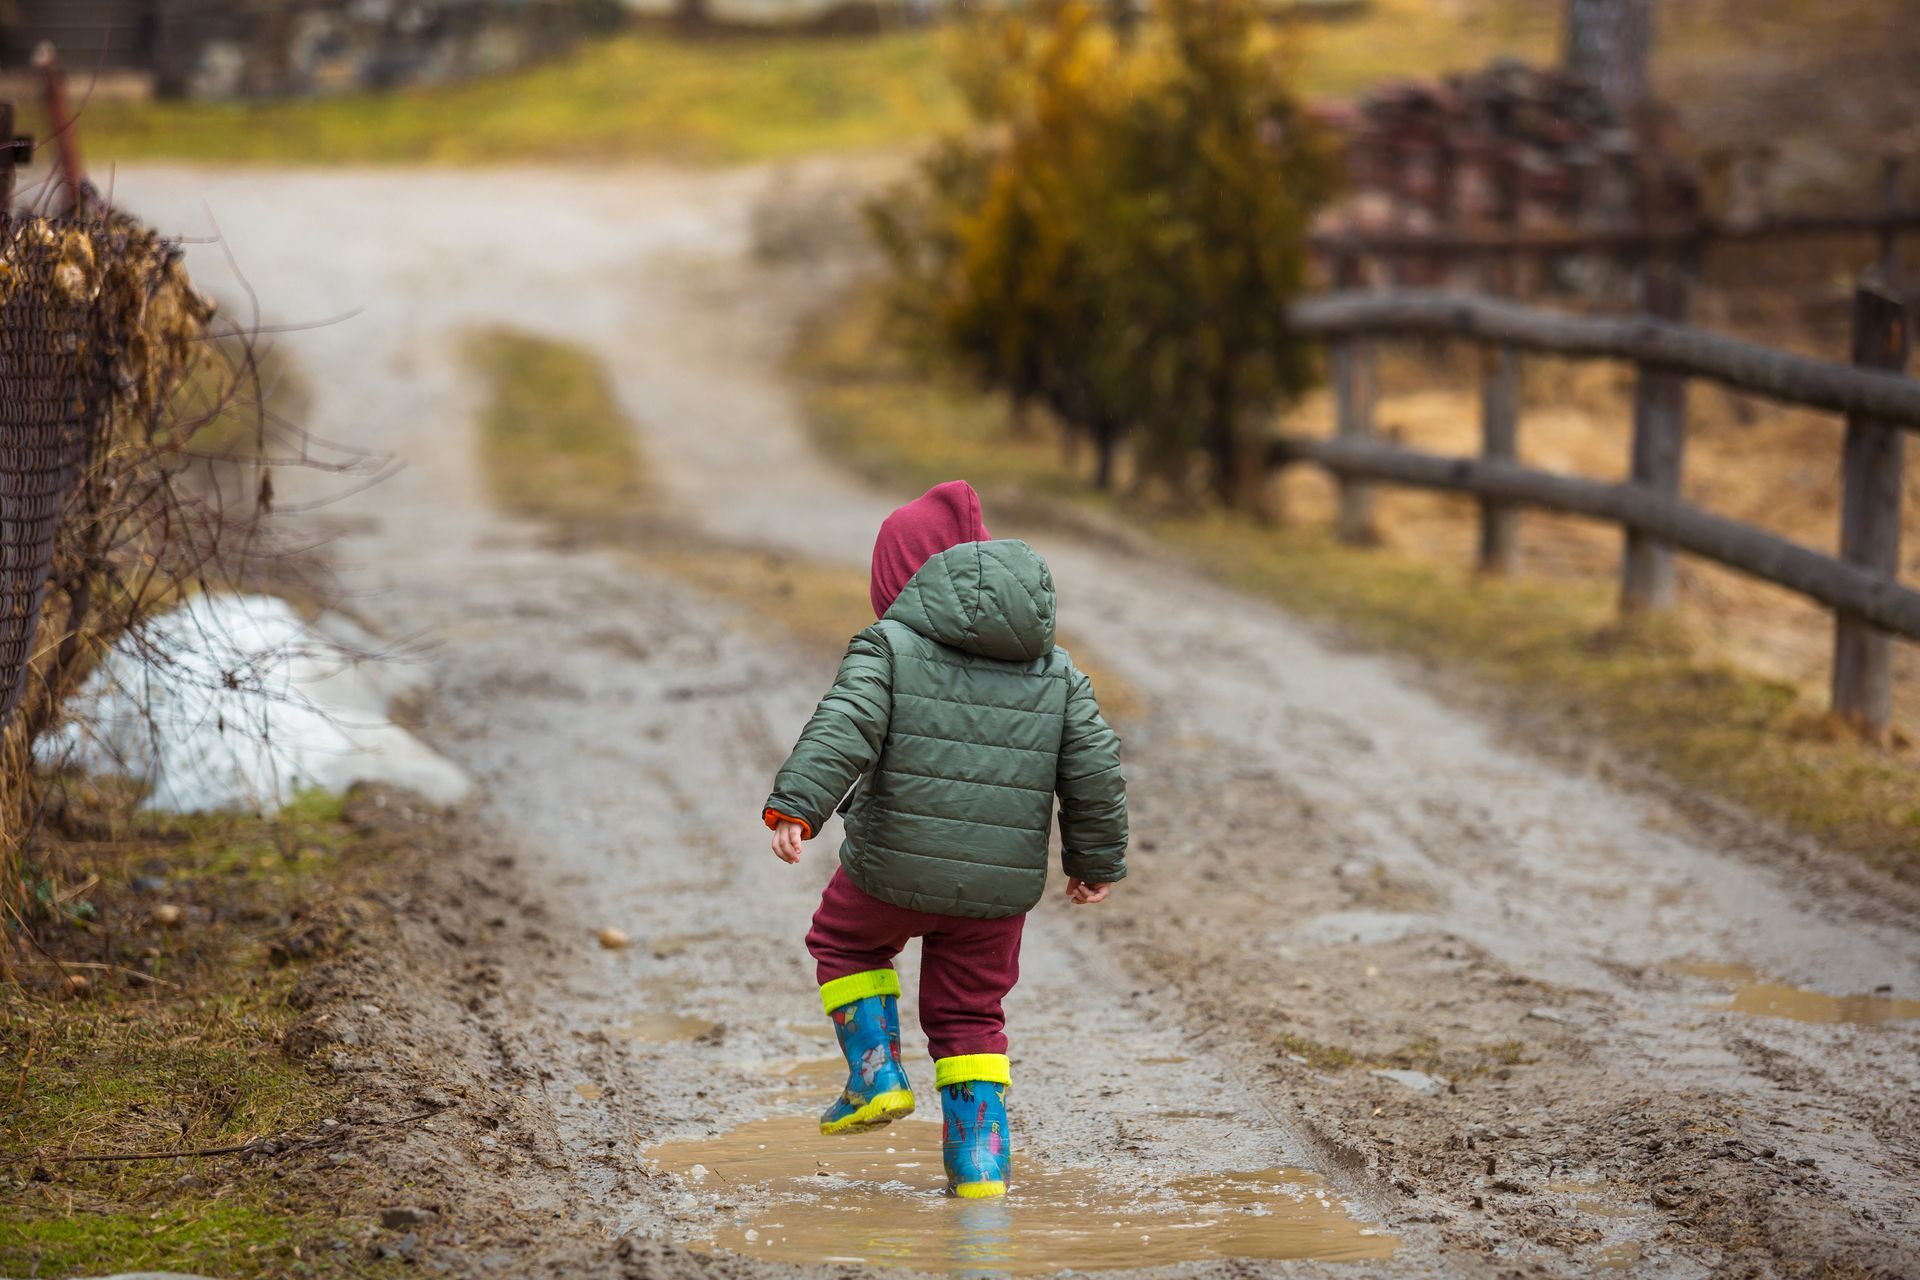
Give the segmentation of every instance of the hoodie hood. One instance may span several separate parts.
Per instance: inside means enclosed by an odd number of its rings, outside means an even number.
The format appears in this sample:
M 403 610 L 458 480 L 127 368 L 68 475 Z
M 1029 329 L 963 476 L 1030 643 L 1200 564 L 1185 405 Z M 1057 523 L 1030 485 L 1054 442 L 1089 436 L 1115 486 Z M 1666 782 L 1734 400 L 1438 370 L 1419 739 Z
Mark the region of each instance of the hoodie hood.
M 911 578 L 883 616 L 935 641 L 979 656 L 1010 661 L 1032 661 L 1054 650 L 1056 598 L 1050 571 L 1044 560 L 1022 540 L 968 542 L 934 554 Z
M 991 535 L 985 527 L 978 495 L 968 483 L 956 480 L 934 486 L 919 498 L 893 511 L 881 526 L 873 551 L 870 597 L 876 619 L 884 616 L 915 574 L 935 555 L 962 544 L 990 541 Z

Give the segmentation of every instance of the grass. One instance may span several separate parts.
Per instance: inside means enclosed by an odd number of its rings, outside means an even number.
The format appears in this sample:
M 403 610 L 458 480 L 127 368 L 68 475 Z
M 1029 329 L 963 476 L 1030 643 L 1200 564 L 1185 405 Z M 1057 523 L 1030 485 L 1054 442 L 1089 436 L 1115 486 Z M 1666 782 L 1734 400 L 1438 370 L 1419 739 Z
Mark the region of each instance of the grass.
M 959 100 L 947 76 L 941 32 L 917 31 L 860 37 L 756 36 L 687 41 L 660 32 L 636 32 L 595 40 L 561 62 L 471 83 L 298 101 L 236 102 L 91 102 L 79 126 L 86 153 L 95 164 L 159 159 L 215 163 L 495 165 L 512 162 L 666 161 L 719 164 L 774 159 L 816 152 L 884 148 L 920 141 L 963 120 Z M 1558 10 L 1520 0 L 1473 6 L 1455 18 L 1437 22 L 1425 0 L 1376 0 L 1368 12 L 1352 19 L 1298 26 L 1288 40 L 1309 96 L 1349 95 L 1381 79 L 1480 64 L 1498 53 L 1551 54 Z M 44 125 L 29 113 L 26 125 L 40 136 Z
M 623 520 L 636 513 L 644 486 L 637 442 L 617 404 L 610 379 L 597 358 L 579 348 L 519 332 L 497 329 L 471 335 L 466 346 L 467 363 L 488 382 L 490 393 L 479 423 L 482 466 L 491 496 L 499 506 L 518 515 L 555 520 L 569 526 Z
M 470 83 L 317 99 L 252 102 L 90 102 L 79 127 L 85 152 L 100 170 L 113 162 L 162 160 L 233 164 L 477 164 L 659 161 L 716 164 L 778 159 L 816 152 L 887 148 L 918 142 L 962 121 L 960 102 L 947 78 L 942 33 L 925 31 L 837 37 L 764 35 L 688 41 L 656 30 L 594 39 L 555 63 Z M 1809 0 L 1671 0 L 1662 6 L 1657 74 L 1664 90 L 1689 116 L 1690 132 L 1714 146 L 1782 139 L 1814 145 L 1800 91 L 1773 95 L 1796 106 L 1786 114 L 1761 102 L 1747 73 L 1757 49 L 1798 51 L 1808 85 L 1832 78 L 1819 57 L 1841 67 L 1864 39 L 1882 53 L 1899 15 L 1892 0 L 1838 0 L 1822 7 Z M 1557 57 L 1562 6 L 1537 0 L 1376 0 L 1351 17 L 1293 23 L 1284 40 L 1307 98 L 1349 98 L 1385 81 L 1478 67 L 1503 54 L 1548 63 Z M 1863 156 L 1883 126 L 1868 115 L 1865 130 L 1845 112 L 1813 112 L 1821 127 L 1856 131 Z M 1876 85 L 1884 118 L 1900 119 L 1899 85 Z M 1740 100 L 1739 111 L 1695 99 L 1716 93 Z M 46 131 L 29 106 L 22 119 L 37 137 Z
M 240 102 L 94 102 L 87 106 L 79 129 L 92 163 L 158 159 L 220 163 L 497 165 L 509 162 L 643 160 L 719 163 L 775 159 L 814 151 L 882 148 L 923 137 L 959 118 L 936 37 L 920 33 L 856 38 L 763 37 L 683 42 L 660 34 L 627 34 L 593 42 L 562 62 L 461 85 L 298 101 Z M 45 131 L 37 119 L 28 120 L 37 136 Z
M 1610 585 L 1535 578 L 1479 579 L 1459 561 L 1434 562 L 1410 550 L 1352 548 L 1336 543 L 1323 524 L 1275 527 L 1223 513 L 1134 512 L 1128 523 L 1149 529 L 1166 547 L 1204 571 L 1302 614 L 1331 622 L 1346 637 L 1464 671 L 1567 734 L 1600 736 L 1684 783 L 1786 823 L 1905 878 L 1920 879 L 1920 771 L 1908 752 L 1876 750 L 1837 727 L 1793 687 L 1707 655 L 1684 619 L 1621 628 Z M 1019 438 L 992 399 L 919 373 L 880 336 L 872 309 L 843 303 L 809 332 L 796 356 L 811 419 L 826 447 L 868 476 L 908 486 L 964 474 L 998 504 L 1003 498 L 1112 509 L 1110 502 L 1084 492 L 1057 446 L 1038 436 Z
M 71 1161 L 78 1155 L 194 1150 L 312 1131 L 346 1100 L 340 1079 L 286 1054 L 281 1038 L 299 1015 L 292 998 L 306 962 L 337 945 L 355 894 L 390 850 L 385 840 L 354 826 L 341 797 L 309 793 L 272 820 L 247 816 L 131 817 L 113 794 L 76 782 L 55 814 L 34 875 L 56 890 L 42 898 L 61 905 L 34 922 L 36 944 L 14 947 L 14 980 L 0 986 L 0 1275 L 52 1275 L 162 1269 L 242 1277 L 371 1272 L 339 1214 L 340 1189 L 322 1186 L 309 1170 L 225 1157 L 101 1162 Z

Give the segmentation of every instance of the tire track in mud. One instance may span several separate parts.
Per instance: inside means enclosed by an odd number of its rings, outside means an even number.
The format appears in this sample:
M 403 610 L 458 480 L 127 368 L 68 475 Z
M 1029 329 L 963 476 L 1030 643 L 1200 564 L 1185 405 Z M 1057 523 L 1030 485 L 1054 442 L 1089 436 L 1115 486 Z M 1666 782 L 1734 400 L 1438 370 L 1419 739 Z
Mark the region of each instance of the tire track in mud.
M 1543 756 L 1424 691 L 1421 676 L 1341 649 L 1287 617 L 1148 557 L 1045 537 L 1067 616 L 1150 708 L 1127 732 L 1139 849 L 1133 878 L 1094 914 L 1042 909 L 1013 1001 L 1022 1149 L 1066 1163 L 1153 1168 L 1157 1177 L 1308 1163 L 1403 1237 L 1400 1253 L 1365 1274 L 1559 1273 L 1635 1259 L 1642 1274 L 1794 1274 L 1825 1264 L 1898 1275 L 1914 1251 L 1916 1119 L 1870 1099 L 1912 1095 L 1917 1043 L 1912 1027 L 1812 1026 L 1713 1011 L 1714 987 L 1668 971 L 1678 958 L 1729 960 L 1831 990 L 1920 989 L 1920 952 L 1906 900 L 1772 854 L 1778 838 L 1734 819 L 1705 830 L 1685 809 Z M 416 937 L 401 963 L 452 981 L 476 950 L 500 975 L 494 996 L 445 998 L 374 976 L 388 1015 L 363 1029 L 389 1072 L 458 1083 L 468 1102 L 432 1136 L 381 1158 L 437 1185 L 486 1227 L 445 1248 L 472 1272 L 512 1271 L 572 1240 L 700 1240 L 743 1204 L 742 1194 L 637 1166 L 632 1141 L 709 1137 L 762 1114 L 790 1069 L 826 1051 L 798 938 L 829 863 L 823 838 L 797 874 L 772 865 L 753 819 L 766 778 L 830 671 L 744 625 L 744 612 L 602 551 L 559 548 L 480 504 L 469 442 L 473 400 L 448 352 L 461 331 L 504 321 L 584 344 L 606 358 L 678 511 L 703 532 L 859 568 L 888 499 L 857 487 L 811 452 L 777 364 L 791 326 L 839 268 L 758 262 L 748 232 L 753 201 L 796 183 L 767 173 L 286 176 L 268 196 L 256 175 L 133 171 L 118 183 L 143 210 L 193 232 L 208 197 L 262 294 L 294 315 L 375 303 L 363 318 L 303 342 L 322 435 L 396 449 L 413 467 L 377 494 L 338 510 L 341 566 L 361 608 L 398 632 L 438 635 L 439 690 L 427 729 L 488 785 L 472 847 L 450 851 L 449 876 L 509 851 L 516 864 L 438 912 L 469 945 Z M 654 1042 L 621 1032 L 652 1014 L 688 1014 L 719 1024 L 699 1038 Z M 628 1243 L 617 1264 L 634 1274 L 695 1268 L 681 1253 Z M 603 953 L 590 940 L 601 923 L 625 927 L 641 945 Z M 365 206 L 383 210 L 381 236 L 343 235 Z M 1439 1083 L 1426 1093 L 1372 1072 L 1416 1069 Z

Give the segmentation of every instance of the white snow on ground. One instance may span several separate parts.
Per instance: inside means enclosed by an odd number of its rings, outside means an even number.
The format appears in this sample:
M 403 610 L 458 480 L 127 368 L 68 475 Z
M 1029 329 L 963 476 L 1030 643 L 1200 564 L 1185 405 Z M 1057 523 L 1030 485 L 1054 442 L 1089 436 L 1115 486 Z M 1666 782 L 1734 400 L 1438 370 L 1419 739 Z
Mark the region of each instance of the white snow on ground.
M 135 777 L 151 787 L 144 808 L 175 813 L 230 809 L 275 812 L 303 789 L 342 790 L 354 782 L 377 781 L 407 786 L 435 804 L 455 804 L 472 789 L 468 775 L 388 718 L 392 700 L 419 680 L 418 665 L 383 659 L 374 638 L 341 617 L 309 624 L 282 599 L 260 595 L 210 595 L 196 597 L 150 623 L 111 652 L 68 706 L 69 721 L 37 749 L 42 763 Z

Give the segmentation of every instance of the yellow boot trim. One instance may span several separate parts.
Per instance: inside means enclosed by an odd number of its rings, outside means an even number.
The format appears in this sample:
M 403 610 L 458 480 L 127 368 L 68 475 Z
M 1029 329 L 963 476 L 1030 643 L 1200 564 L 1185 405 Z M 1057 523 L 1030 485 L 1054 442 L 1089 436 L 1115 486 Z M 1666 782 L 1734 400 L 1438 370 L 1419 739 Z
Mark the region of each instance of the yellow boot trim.
M 912 1114 L 915 1109 L 915 1099 L 909 1090 L 894 1090 L 878 1094 L 855 1111 L 833 1122 L 822 1122 L 820 1128 L 822 1135 L 857 1133 L 885 1126 L 895 1120 Z
M 961 1198 L 985 1198 L 1004 1197 L 1007 1192 L 1006 1183 L 1002 1181 L 983 1181 L 958 1184 L 953 1189 L 953 1194 Z
M 971 1054 L 936 1060 L 936 1087 L 943 1088 L 949 1085 L 965 1082 L 984 1082 L 1010 1086 L 1010 1060 L 1006 1054 Z
M 899 996 L 901 991 L 897 972 L 890 968 L 859 972 L 829 981 L 820 987 L 823 1010 L 830 1015 L 838 1008 L 872 996 Z

